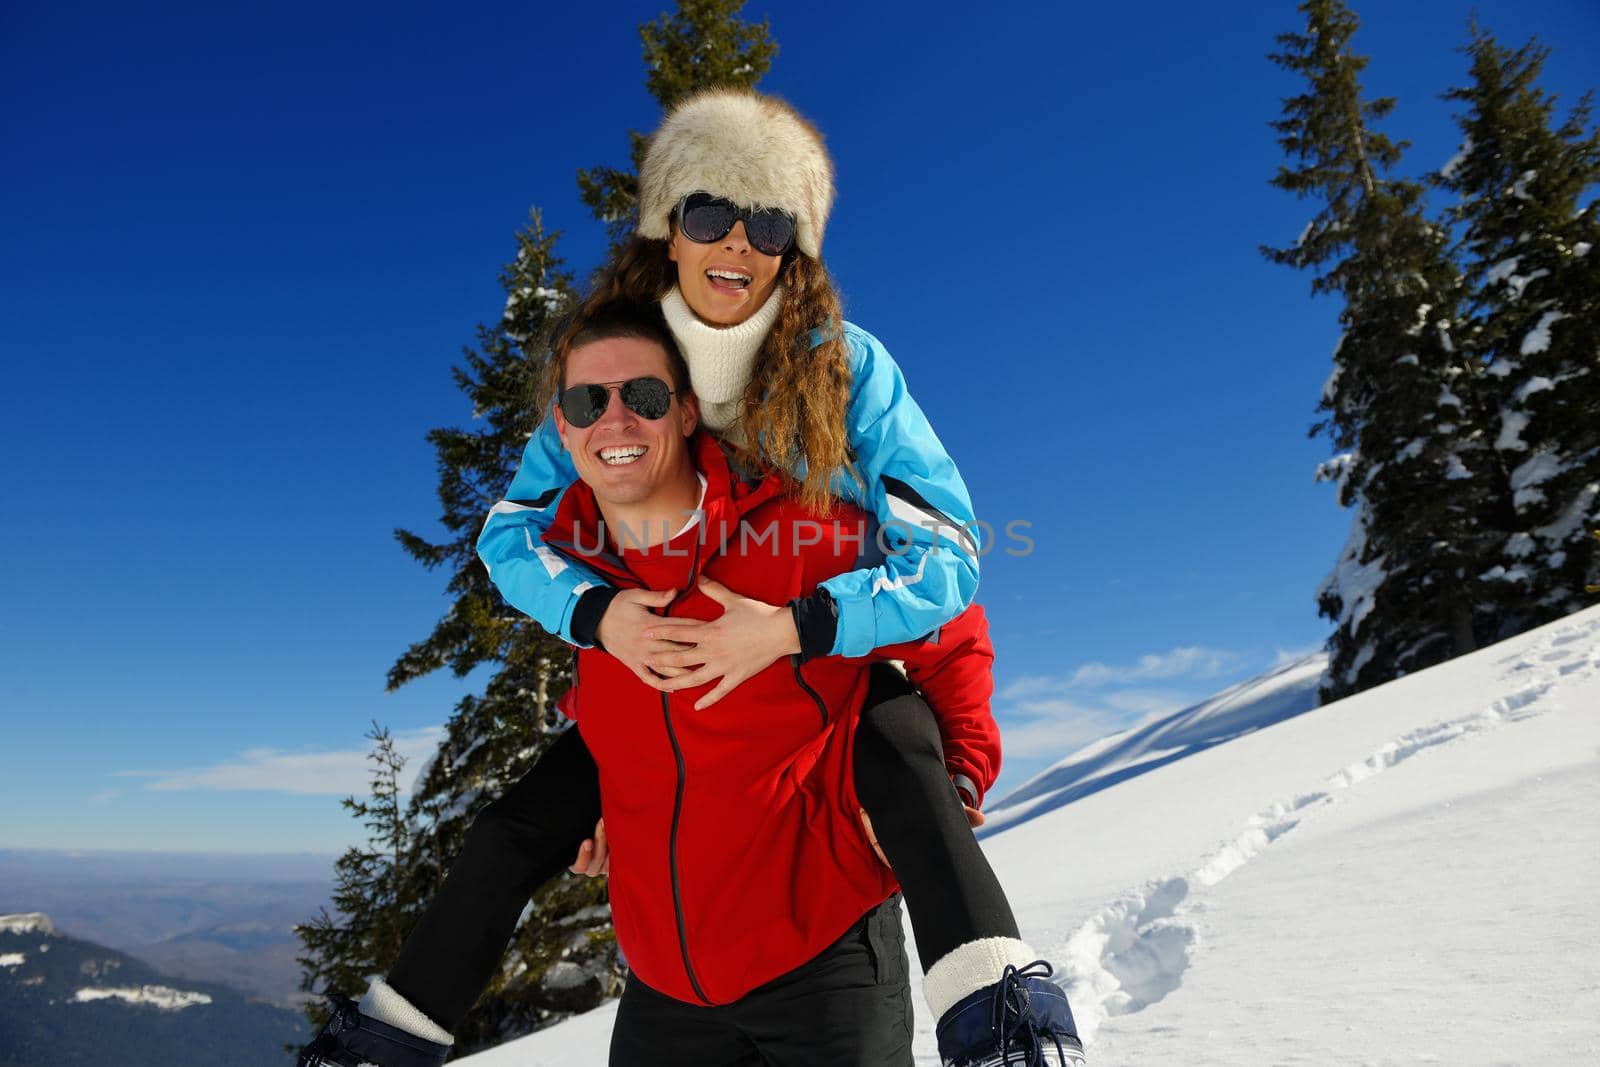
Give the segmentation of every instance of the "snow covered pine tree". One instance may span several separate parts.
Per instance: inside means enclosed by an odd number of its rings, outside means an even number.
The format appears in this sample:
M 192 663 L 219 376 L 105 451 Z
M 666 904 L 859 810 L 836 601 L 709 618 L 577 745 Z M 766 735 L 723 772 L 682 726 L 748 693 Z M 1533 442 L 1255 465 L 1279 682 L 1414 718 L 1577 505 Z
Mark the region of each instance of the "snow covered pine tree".
M 1283 50 L 1268 58 L 1307 79 L 1307 91 L 1285 100 L 1284 117 L 1272 124 L 1294 165 L 1281 167 L 1271 183 L 1300 197 L 1317 196 L 1324 204 L 1291 247 L 1262 249 L 1273 262 L 1317 270 L 1312 293 L 1335 292 L 1345 299 L 1339 318 L 1344 330 L 1320 404 L 1329 416 L 1311 430 L 1329 434 L 1340 454 L 1319 469 L 1319 477 L 1339 481 L 1341 504 L 1355 509 L 1350 538 L 1319 594 L 1320 612 L 1336 622 L 1324 699 L 1335 699 L 1475 649 L 1495 622 L 1480 577 L 1497 541 L 1492 521 L 1504 494 L 1493 469 L 1492 452 L 1472 408 L 1479 369 L 1453 338 L 1460 300 L 1460 277 L 1448 254 L 1448 233 L 1423 215 L 1421 184 L 1384 176 L 1399 160 L 1403 147 L 1369 126 L 1393 110 L 1393 99 L 1363 100 L 1359 76 L 1367 61 L 1349 50 L 1358 19 L 1341 0 L 1307 0 L 1298 7 L 1307 19 L 1305 31 L 1278 37 Z
M 1580 207 L 1580 199 L 1600 181 L 1600 132 L 1590 128 L 1587 97 L 1558 128 L 1551 125 L 1556 102 L 1535 85 L 1549 50 L 1532 41 L 1513 51 L 1476 26 L 1465 52 L 1471 59 L 1471 84 L 1445 94 L 1466 109 L 1456 117 L 1464 138 L 1460 151 L 1434 179 L 1460 197 L 1446 215 L 1461 231 L 1467 269 L 1470 349 L 1487 371 L 1482 384 L 1494 450 L 1512 491 L 1504 535 L 1486 573 L 1501 624 L 1491 639 L 1502 638 L 1577 611 L 1591 603 L 1600 546 L 1592 532 L 1600 525 L 1600 251 L 1600 200 Z

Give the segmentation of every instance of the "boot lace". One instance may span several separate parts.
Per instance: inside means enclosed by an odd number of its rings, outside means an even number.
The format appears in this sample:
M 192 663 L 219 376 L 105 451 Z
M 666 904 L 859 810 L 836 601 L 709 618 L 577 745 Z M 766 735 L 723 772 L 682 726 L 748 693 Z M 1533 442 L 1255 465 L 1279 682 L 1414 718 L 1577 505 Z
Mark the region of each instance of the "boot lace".
M 1022 1067 L 1050 1067 L 1045 1058 L 1046 1040 L 1055 1047 L 1059 1063 L 1067 1063 L 1066 1052 L 1054 1031 L 1040 1031 L 1035 1013 L 1031 1010 L 1026 980 L 1034 978 L 1049 979 L 1054 970 L 1045 960 L 1037 960 L 1020 969 L 1012 965 L 1006 965 L 994 996 L 991 1023 L 1002 1056 L 1000 1067 L 1011 1067 L 1013 1050 L 1020 1056 L 1015 1062 Z

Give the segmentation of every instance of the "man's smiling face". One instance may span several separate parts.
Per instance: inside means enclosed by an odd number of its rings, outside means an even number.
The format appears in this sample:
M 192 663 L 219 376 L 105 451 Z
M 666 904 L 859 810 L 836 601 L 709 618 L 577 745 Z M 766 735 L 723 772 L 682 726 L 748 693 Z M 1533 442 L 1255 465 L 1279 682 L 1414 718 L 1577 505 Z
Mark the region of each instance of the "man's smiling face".
M 681 394 L 674 386 L 666 352 L 654 341 L 631 337 L 620 337 L 591 342 L 568 353 L 564 388 L 591 383 L 608 383 L 606 412 L 589 427 L 575 427 L 566 419 L 558 404 L 555 415 L 558 434 L 572 457 L 579 477 L 591 487 L 600 503 L 628 506 L 647 505 L 654 495 L 666 488 L 668 492 L 685 469 L 693 470 L 685 442 L 696 426 L 697 414 L 693 397 Z M 658 419 L 645 419 L 626 407 L 615 384 L 642 377 L 656 377 L 674 389 L 666 415 Z

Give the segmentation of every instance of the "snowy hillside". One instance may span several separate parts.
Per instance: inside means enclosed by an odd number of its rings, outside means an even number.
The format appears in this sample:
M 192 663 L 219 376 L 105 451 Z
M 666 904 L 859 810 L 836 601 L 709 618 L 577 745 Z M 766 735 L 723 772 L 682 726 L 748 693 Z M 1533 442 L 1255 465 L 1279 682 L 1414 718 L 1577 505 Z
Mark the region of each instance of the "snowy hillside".
M 1039 776 L 995 807 L 997 829 L 983 842 L 1014 902 L 1024 936 L 1058 965 L 1095 1064 L 1575 1064 L 1600 1062 L 1600 910 L 1593 905 L 1600 869 L 1600 608 L 1594 608 L 1447 664 L 1301 715 L 1297 702 L 1315 687 L 1314 662 L 1293 664 L 1176 715 L 1095 743 Z M 462 1061 L 477 1067 L 560 1067 L 605 1063 L 613 1005 Z M 930 1017 L 918 1002 L 918 1063 L 936 1065 Z
M 286 1047 L 304 1040 L 305 1020 L 299 1013 L 259 1002 L 241 992 L 215 983 L 192 983 L 165 976 L 143 961 L 116 950 L 59 932 L 48 915 L 38 912 L 0 915 L 0 1065 L 114 1065 L 118 1067 L 194 1067 L 226 1063 L 233 1067 L 267 1067 L 284 1063 Z
M 1320 652 L 1277 667 L 1179 712 L 1156 716 L 1133 727 L 1090 743 L 985 808 L 989 820 L 978 836 L 984 837 L 1136 776 L 1315 708 L 1319 683 L 1327 664 L 1327 655 Z

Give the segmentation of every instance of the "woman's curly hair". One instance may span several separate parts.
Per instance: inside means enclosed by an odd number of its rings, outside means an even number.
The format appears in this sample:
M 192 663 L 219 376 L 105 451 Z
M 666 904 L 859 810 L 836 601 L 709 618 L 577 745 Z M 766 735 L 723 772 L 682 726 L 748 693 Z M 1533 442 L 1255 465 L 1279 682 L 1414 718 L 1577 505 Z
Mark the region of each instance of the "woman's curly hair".
M 859 480 L 848 442 L 846 415 L 852 382 L 840 302 L 824 264 L 797 251 L 788 254 L 777 279 L 783 290 L 777 318 L 759 350 L 741 405 L 742 440 L 729 441 L 759 462 L 795 475 L 801 502 L 824 513 L 831 505 L 830 485 L 838 471 Z M 614 301 L 659 301 L 677 282 L 676 264 L 668 257 L 668 242 L 634 236 L 597 275 L 593 287 L 575 312 L 581 319 Z

